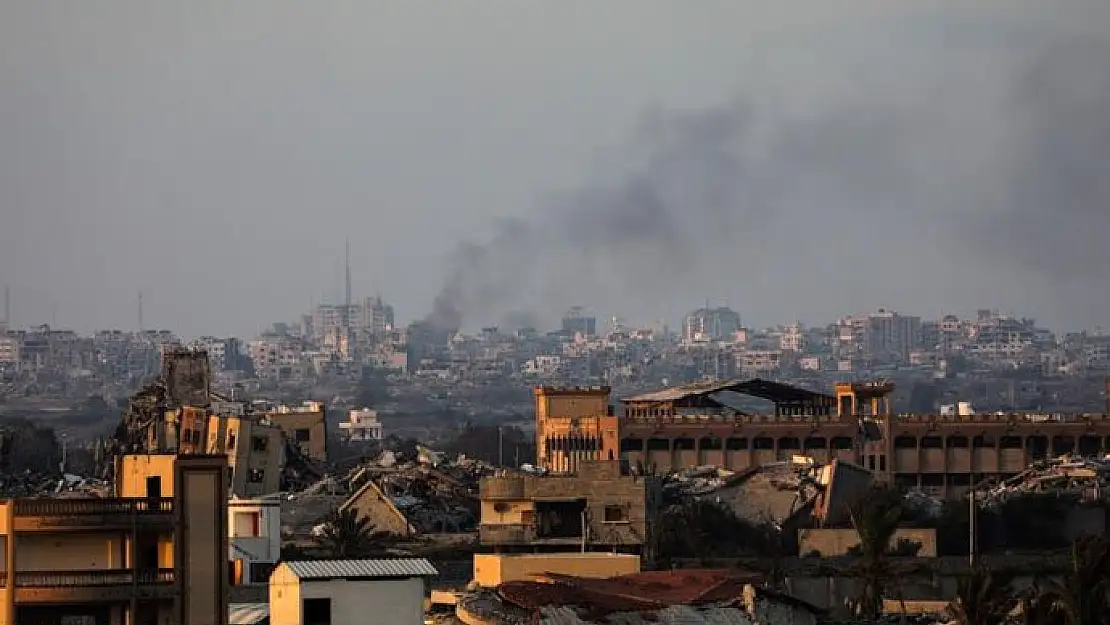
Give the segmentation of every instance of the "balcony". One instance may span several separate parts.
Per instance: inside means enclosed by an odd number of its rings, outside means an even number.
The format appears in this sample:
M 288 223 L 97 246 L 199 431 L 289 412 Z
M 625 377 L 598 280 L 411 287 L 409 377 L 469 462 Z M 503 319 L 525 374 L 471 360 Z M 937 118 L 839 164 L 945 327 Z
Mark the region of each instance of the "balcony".
M 535 539 L 535 527 L 531 524 L 481 524 L 479 528 L 480 542 L 486 545 L 524 545 L 532 543 Z
M 84 571 L 53 571 L 17 572 L 15 578 L 15 602 L 19 604 L 42 604 L 128 601 L 133 598 L 141 600 L 173 598 L 176 590 L 174 569 L 141 570 L 125 569 L 104 569 Z
M 91 529 L 121 529 L 156 526 L 172 527 L 174 518 L 174 503 L 172 498 L 133 499 L 129 498 L 79 499 L 44 498 L 16 500 L 14 504 L 14 530 L 19 531 L 43 531 Z

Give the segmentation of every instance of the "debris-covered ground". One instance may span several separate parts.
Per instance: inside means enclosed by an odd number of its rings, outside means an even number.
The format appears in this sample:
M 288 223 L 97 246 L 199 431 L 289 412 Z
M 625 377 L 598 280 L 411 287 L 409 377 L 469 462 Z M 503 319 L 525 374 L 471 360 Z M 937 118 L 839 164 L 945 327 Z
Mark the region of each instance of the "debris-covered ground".
M 415 460 L 398 461 L 397 454 L 385 450 L 372 460 L 358 464 L 342 475 L 328 475 L 303 489 L 288 493 L 282 507 L 283 533 L 289 537 L 309 536 L 318 524 L 368 482 L 373 482 L 378 488 L 407 519 L 418 535 L 476 532 L 478 520 L 478 483 L 482 477 L 492 474 L 495 469 L 492 465 L 460 456 L 451 460 L 432 450 L 422 449 Z
M 1021 473 L 1000 482 L 984 484 L 976 489 L 975 494 L 982 507 L 990 508 L 998 506 L 1013 498 L 1031 494 L 1050 493 L 1075 496 L 1084 501 L 1104 501 L 1110 494 L 1110 457 L 1100 458 L 1083 458 L 1065 455 L 1035 463 Z

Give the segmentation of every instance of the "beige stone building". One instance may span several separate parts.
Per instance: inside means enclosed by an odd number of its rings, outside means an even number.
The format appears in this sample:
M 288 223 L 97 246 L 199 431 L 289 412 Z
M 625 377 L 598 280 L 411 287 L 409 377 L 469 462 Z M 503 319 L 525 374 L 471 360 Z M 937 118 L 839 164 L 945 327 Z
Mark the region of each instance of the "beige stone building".
M 480 485 L 480 539 L 482 544 L 502 550 L 545 548 L 549 550 L 625 550 L 638 553 L 650 547 L 653 527 L 652 519 L 661 499 L 661 484 L 653 477 L 623 475 L 618 461 L 581 461 L 577 473 L 552 475 L 512 474 L 484 478 Z
M 3 550 L 0 592 L 0 625 L 35 625 L 61 622 L 107 624 L 156 623 L 160 625 L 226 625 L 228 616 L 226 593 L 228 583 L 226 497 L 227 462 L 223 456 L 132 455 L 120 457 L 115 498 L 81 499 L 29 499 L 0 501 L 0 539 Z

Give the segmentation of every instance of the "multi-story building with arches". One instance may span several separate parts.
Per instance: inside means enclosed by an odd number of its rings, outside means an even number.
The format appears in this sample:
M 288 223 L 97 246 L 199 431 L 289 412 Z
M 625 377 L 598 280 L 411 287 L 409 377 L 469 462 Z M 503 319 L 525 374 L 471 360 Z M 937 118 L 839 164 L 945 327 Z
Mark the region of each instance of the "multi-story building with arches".
M 597 418 L 615 419 L 620 458 L 633 466 L 641 465 L 662 472 L 703 465 L 715 465 L 738 471 L 804 454 L 821 463 L 837 457 L 864 466 L 881 478 L 938 495 L 958 496 L 979 480 L 1015 475 L 1037 459 L 1066 454 L 1092 455 L 1110 452 L 1110 418 L 1105 414 L 1037 414 L 1019 413 L 902 415 L 891 412 L 889 396 L 894 387 L 887 383 L 839 383 L 829 395 L 766 380 L 754 379 L 743 381 L 701 383 L 665 389 L 620 400 L 622 407 L 614 409 L 600 397 L 609 389 L 537 389 L 538 414 L 536 439 L 542 450 L 552 435 L 565 434 L 573 415 L 562 420 L 545 397 L 556 391 L 561 404 L 578 407 L 593 406 Z M 727 397 L 732 392 L 768 400 L 774 407 L 766 414 L 749 414 L 735 409 Z M 592 424 L 597 422 L 578 410 L 572 419 Z M 540 465 L 546 465 L 547 456 L 541 451 Z

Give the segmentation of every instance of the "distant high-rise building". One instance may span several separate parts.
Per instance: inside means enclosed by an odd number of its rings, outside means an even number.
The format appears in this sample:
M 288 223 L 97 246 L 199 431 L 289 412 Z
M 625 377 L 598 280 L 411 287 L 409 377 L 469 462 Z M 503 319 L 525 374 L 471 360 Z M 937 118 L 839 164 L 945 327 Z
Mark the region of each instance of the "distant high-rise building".
M 596 317 L 586 314 L 582 307 L 576 306 L 570 309 L 563 317 L 561 325 L 562 332 L 569 335 L 581 334 L 585 336 L 596 336 Z
M 727 307 L 710 308 L 706 307 L 694 311 L 686 316 L 683 323 L 683 340 L 688 343 L 727 341 L 731 341 L 736 333 L 741 329 L 741 319 L 738 313 Z

